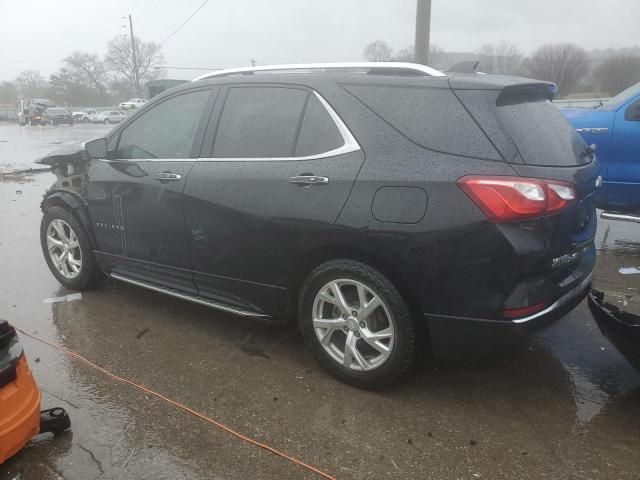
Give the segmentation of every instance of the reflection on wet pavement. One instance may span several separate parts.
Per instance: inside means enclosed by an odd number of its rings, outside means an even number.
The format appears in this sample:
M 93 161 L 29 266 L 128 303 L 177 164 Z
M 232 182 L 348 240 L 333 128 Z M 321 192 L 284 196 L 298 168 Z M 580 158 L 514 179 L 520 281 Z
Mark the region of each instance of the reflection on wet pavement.
M 596 245 L 599 254 L 594 287 L 604 292 L 607 301 L 626 311 L 636 314 L 640 314 L 640 275 L 620 275 L 620 269 L 631 267 L 640 267 L 640 224 L 610 221 L 600 219 Z
M 340 478 L 449 479 L 582 478 L 638 479 L 640 434 L 640 377 L 602 336 L 584 304 L 510 353 L 475 363 L 422 365 L 413 379 L 382 392 L 363 392 L 338 383 L 320 369 L 295 330 L 278 328 L 235 317 L 119 283 L 108 284 L 73 301 L 43 303 L 74 293 L 59 286 L 47 270 L 38 245 L 39 201 L 54 177 L 45 173 L 0 184 L 0 262 L 6 275 L 0 276 L 0 317 L 83 355 L 115 373 L 144 384 L 253 437 L 288 452 Z M 157 400 L 110 379 L 59 352 L 22 336 L 24 347 L 43 394 L 43 408 L 60 405 L 69 411 L 73 430 L 57 438 L 41 440 L 0 468 L 0 480 L 21 471 L 25 479 L 245 479 L 313 478 L 305 471 L 268 453 L 245 444 Z M 633 287 L 616 269 L 637 262 L 637 254 L 614 248 L 619 238 L 633 243 L 634 230 L 612 225 L 606 238 L 602 229 L 597 281 L 624 292 Z

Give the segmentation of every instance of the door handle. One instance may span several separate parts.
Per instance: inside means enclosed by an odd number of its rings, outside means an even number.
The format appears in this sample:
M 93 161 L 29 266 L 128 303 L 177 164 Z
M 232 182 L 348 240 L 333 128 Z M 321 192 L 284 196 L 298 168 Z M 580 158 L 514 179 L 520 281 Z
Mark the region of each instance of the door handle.
M 329 178 L 323 176 L 307 175 L 301 175 L 299 176 L 294 176 L 289 178 L 289 183 L 296 184 L 301 186 L 324 185 L 329 184 Z
M 169 172 L 162 172 L 155 175 L 155 178 L 161 182 L 178 181 L 182 178 L 180 174 L 177 174 Z

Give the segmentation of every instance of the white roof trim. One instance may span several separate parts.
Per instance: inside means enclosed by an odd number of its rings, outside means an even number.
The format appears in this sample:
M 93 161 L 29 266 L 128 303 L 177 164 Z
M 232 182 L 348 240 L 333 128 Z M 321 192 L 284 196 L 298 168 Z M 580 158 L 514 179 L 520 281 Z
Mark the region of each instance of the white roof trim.
M 400 70 L 404 69 L 415 72 L 420 72 L 427 76 L 447 76 L 443 72 L 427 66 L 413 63 L 397 62 L 352 62 L 350 63 L 319 63 L 297 64 L 272 65 L 252 67 L 244 67 L 220 70 L 207 73 L 195 78 L 193 81 L 224 76 L 238 75 L 247 73 L 262 72 L 273 72 L 288 71 L 287 73 L 298 70 L 329 70 L 352 69 L 393 69 Z

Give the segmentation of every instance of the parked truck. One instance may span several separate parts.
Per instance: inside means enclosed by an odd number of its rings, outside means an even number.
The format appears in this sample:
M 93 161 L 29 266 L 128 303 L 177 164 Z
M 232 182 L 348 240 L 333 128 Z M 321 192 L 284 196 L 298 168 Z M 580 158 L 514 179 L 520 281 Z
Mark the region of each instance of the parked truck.
M 16 102 L 16 105 L 18 122 L 20 126 L 29 125 L 40 125 L 44 123 L 43 113 L 47 108 L 55 106 L 54 102 L 46 99 L 21 99 Z
M 589 109 L 579 108 L 560 109 L 588 144 L 595 144 L 596 154 L 599 160 L 601 176 L 603 180 L 602 187 L 598 189 L 596 202 L 598 207 L 604 210 L 601 214 L 602 218 L 627 222 L 640 223 L 640 81 L 601 105 Z M 640 372 L 640 316 L 625 310 L 625 306 L 617 304 L 606 297 L 604 292 L 592 290 L 589 296 L 588 305 L 601 331 Z M 640 238 L 640 226 L 638 232 Z
M 596 155 L 599 161 L 603 183 L 597 194 L 597 206 L 606 211 L 603 218 L 611 218 L 614 214 L 627 215 L 640 214 L 640 81 L 599 106 L 592 108 L 567 108 L 561 110 L 569 121 L 583 137 L 587 143 L 596 145 Z

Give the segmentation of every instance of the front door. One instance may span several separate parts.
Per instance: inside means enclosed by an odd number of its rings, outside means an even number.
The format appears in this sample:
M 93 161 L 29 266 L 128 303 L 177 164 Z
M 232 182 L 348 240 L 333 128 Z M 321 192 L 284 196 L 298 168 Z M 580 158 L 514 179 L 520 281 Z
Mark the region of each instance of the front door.
M 608 203 L 618 205 L 626 209 L 640 209 L 640 101 L 638 99 L 617 110 L 615 118 L 609 158 L 608 179 L 611 184 L 607 196 Z
M 226 88 L 221 94 L 210 123 L 210 131 L 216 132 L 213 145 L 195 165 L 185 190 L 186 223 L 190 236 L 195 281 L 200 295 L 260 313 L 283 315 L 289 307 L 286 286 L 288 275 L 303 252 L 311 250 L 313 243 L 332 233 L 332 226 L 345 203 L 365 156 L 346 127 L 322 97 L 309 89 L 286 86 L 245 85 Z
M 98 245 L 98 258 L 106 270 L 133 278 L 191 293 L 196 291 L 192 279 L 184 219 L 183 190 L 202 142 L 205 113 L 210 106 L 211 89 L 201 89 L 172 96 L 154 106 L 125 125 L 109 141 L 109 158 L 93 161 L 89 173 L 89 207 Z

